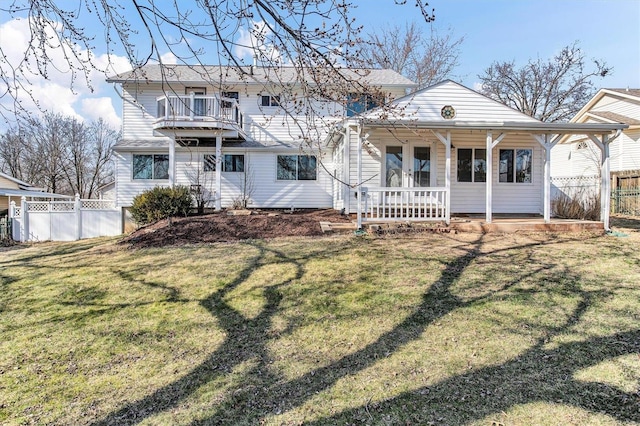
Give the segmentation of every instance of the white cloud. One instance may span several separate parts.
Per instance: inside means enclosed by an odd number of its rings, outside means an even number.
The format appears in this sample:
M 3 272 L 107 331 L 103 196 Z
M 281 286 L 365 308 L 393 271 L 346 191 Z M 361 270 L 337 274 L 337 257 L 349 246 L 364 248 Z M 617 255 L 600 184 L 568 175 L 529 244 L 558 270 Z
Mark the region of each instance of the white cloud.
M 97 98 L 85 98 L 80 101 L 81 109 L 81 115 L 85 118 L 91 120 L 97 120 L 101 118 L 114 129 L 119 130 L 121 127 L 122 121 L 116 112 L 113 105 L 112 99 L 108 97 L 101 97 Z
M 26 110 L 36 114 L 43 110 L 75 117 L 82 120 L 92 120 L 101 117 L 115 128 L 119 128 L 121 121 L 114 104 L 119 105 L 119 99 L 109 84 L 105 82 L 106 76 L 125 71 L 131 68 L 127 58 L 122 56 L 101 54 L 97 56 L 86 50 L 76 49 L 81 59 L 91 58 L 96 69 L 90 68 L 86 75 L 81 71 L 74 76 L 65 56 L 65 49 L 71 49 L 58 44 L 46 49 L 46 56 L 50 61 L 46 69 L 46 79 L 35 66 L 35 58 L 31 57 L 27 66 L 22 66 L 25 77 L 17 76 L 31 93 L 37 104 L 23 91 L 18 93 L 18 99 Z M 28 19 L 14 19 L 0 24 L 0 40 L 7 63 L 15 67 L 24 60 L 24 53 L 29 49 L 30 33 Z M 13 107 L 13 99 L 9 96 L 4 96 L 0 101 L 0 107 L 10 111 Z M 3 71 L 7 71 L 6 64 L 0 63 Z M 45 54 L 36 50 L 41 57 Z M 76 68 L 82 65 L 73 64 Z
M 239 59 L 252 63 L 254 56 L 267 57 L 271 61 L 277 61 L 282 59 L 280 52 L 271 44 L 267 42 L 271 33 L 271 31 L 263 21 L 252 21 L 252 29 L 239 28 L 239 36 L 236 41 L 233 52 Z

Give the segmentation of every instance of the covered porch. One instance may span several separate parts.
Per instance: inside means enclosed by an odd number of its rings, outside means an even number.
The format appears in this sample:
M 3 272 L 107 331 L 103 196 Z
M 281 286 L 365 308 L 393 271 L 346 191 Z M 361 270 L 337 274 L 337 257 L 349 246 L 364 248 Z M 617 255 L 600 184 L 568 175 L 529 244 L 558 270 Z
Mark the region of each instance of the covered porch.
M 385 106 L 346 120 L 329 136 L 334 148 L 334 163 L 343 165 L 334 172 L 340 187 L 334 189 L 334 207 L 356 215 L 358 228 L 373 221 L 442 221 L 449 225 L 455 215 L 468 214 L 481 215 L 484 224 L 493 224 L 497 214 L 527 214 L 540 216 L 544 224 L 552 223 L 551 188 L 551 148 L 575 134 L 591 139 L 600 148 L 601 200 L 601 219 L 604 229 L 609 229 L 610 190 L 609 173 L 609 144 L 628 126 L 617 123 L 545 123 L 490 99 L 453 81 L 447 80 L 396 100 Z
M 443 222 L 449 225 L 461 223 L 460 217 L 466 217 L 464 227 L 489 232 L 501 229 L 561 230 L 572 229 L 609 229 L 610 196 L 609 171 L 609 144 L 618 136 L 623 125 L 549 123 L 460 123 L 450 126 L 439 123 L 414 123 L 412 129 L 390 130 L 388 123 L 363 120 L 345 128 L 346 140 L 355 140 L 355 157 L 355 173 L 346 173 L 353 196 L 344 196 L 344 210 L 355 213 L 358 230 L 370 223 L 399 222 Z M 551 149 L 567 135 L 584 135 L 594 141 L 601 151 L 601 222 L 552 220 L 551 178 Z M 426 161 L 427 167 L 422 168 L 418 147 L 428 147 Z M 417 173 L 427 173 L 431 178 L 417 177 Z M 389 177 L 394 173 L 400 178 Z

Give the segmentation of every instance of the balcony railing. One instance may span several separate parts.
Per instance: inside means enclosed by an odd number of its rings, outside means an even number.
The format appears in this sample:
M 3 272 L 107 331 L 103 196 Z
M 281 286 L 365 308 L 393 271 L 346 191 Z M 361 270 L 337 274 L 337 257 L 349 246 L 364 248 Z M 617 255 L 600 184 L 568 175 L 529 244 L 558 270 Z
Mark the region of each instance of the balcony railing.
M 391 221 L 404 220 L 427 221 L 446 221 L 448 217 L 446 209 L 446 188 L 412 188 L 362 187 L 362 193 L 364 197 L 364 212 L 363 221 Z
M 212 121 L 234 125 L 236 127 L 242 128 L 243 120 L 243 116 L 239 108 L 239 104 L 237 99 L 218 96 L 196 95 L 166 95 L 157 98 L 157 122 L 168 121 L 180 122 L 191 121 Z

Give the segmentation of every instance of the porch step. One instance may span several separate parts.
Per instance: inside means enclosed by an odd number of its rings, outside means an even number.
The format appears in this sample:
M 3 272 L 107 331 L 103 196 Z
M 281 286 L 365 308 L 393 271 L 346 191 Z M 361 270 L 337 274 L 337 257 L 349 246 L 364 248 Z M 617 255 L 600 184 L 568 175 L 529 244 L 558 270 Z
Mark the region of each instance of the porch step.
M 323 233 L 337 232 L 352 231 L 356 229 L 356 223 L 352 222 L 348 223 L 337 223 L 325 222 L 321 221 L 320 224 Z

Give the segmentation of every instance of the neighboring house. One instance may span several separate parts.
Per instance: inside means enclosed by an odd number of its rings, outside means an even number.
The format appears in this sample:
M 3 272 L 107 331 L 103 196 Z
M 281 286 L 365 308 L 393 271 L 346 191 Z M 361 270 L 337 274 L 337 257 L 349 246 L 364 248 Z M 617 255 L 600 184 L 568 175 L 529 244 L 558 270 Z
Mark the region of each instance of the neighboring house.
M 41 188 L 36 187 L 4 173 L 0 172 L 0 215 L 6 215 L 8 211 L 11 201 L 15 201 L 19 205 L 23 196 L 29 200 L 38 199 L 72 198 L 64 195 L 57 194 L 46 192 Z
M 611 185 L 614 190 L 625 190 L 633 188 L 640 188 L 640 89 L 602 89 L 572 118 L 571 123 L 600 123 L 609 124 L 622 123 L 629 126 L 611 143 L 609 149 L 609 156 Z M 552 152 L 553 161 L 552 174 L 555 180 L 570 179 L 574 180 L 583 179 L 585 184 L 589 184 L 589 180 L 600 180 L 601 152 L 596 143 L 587 137 L 567 137 Z
M 542 215 L 550 222 L 550 149 L 565 135 L 585 135 L 602 139 L 628 126 L 620 124 L 542 123 L 449 80 L 405 96 L 416 85 L 391 70 L 370 70 L 366 75 L 367 82 L 388 93 L 387 107 L 367 110 L 368 102 L 348 103 L 347 108 L 327 101 L 316 149 L 302 148 L 291 124 L 305 125 L 319 121 L 313 116 L 288 117 L 282 114 L 278 98 L 263 92 L 269 78 L 257 67 L 251 81 L 235 78 L 232 68 L 169 66 L 162 73 L 158 66 L 148 66 L 141 70 L 112 77 L 109 81 L 121 84 L 124 97 L 123 120 L 123 138 L 114 148 L 116 160 L 116 201 L 119 206 L 129 207 L 135 194 L 158 185 L 184 184 L 209 195 L 212 203 L 217 209 L 230 206 L 239 198 L 246 197 L 250 207 L 273 208 L 331 208 L 357 214 L 359 223 L 370 220 L 450 220 L 451 214 L 464 213 L 483 214 L 490 223 L 493 213 L 525 213 Z M 203 79 L 203 75 L 226 75 L 223 92 Z M 608 227 L 608 216 L 603 215 L 603 220 Z M 247 181 L 252 191 L 246 194 Z
M 97 190 L 98 198 L 104 200 L 115 200 L 115 181 L 111 181 L 98 187 Z

